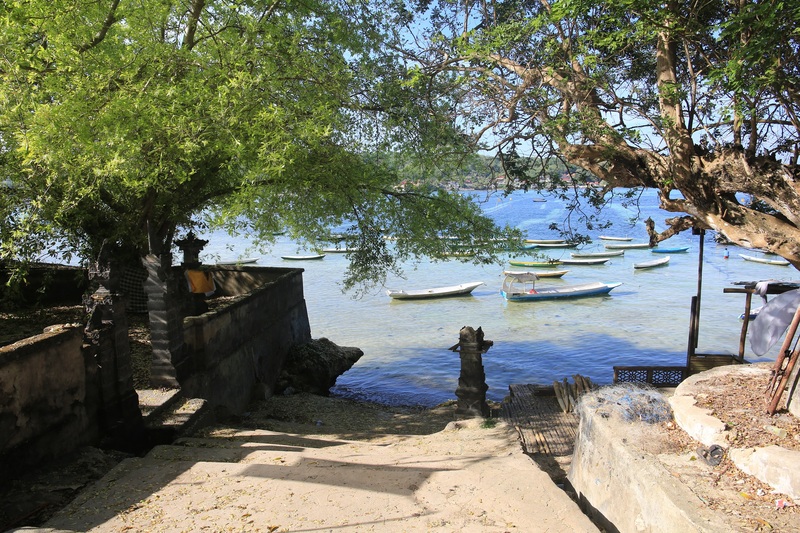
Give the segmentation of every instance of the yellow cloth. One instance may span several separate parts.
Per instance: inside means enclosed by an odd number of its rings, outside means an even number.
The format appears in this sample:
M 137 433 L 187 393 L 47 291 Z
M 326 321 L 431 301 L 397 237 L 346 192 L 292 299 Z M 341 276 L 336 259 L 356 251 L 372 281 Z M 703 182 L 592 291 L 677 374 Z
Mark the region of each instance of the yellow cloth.
M 212 295 L 215 291 L 216 287 L 212 276 L 210 272 L 195 270 L 186 270 L 186 276 L 190 291 L 193 293 L 202 293 L 208 296 Z

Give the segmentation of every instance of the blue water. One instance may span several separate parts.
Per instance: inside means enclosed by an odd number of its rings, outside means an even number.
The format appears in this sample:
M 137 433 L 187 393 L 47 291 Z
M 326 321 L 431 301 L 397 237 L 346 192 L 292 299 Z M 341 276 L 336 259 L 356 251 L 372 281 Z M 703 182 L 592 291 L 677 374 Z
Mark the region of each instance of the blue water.
M 698 288 L 699 237 L 686 232 L 661 243 L 664 247 L 690 246 L 688 253 L 670 254 L 670 265 L 650 270 L 633 270 L 633 264 L 663 256 L 646 250 L 630 250 L 600 266 L 561 266 L 571 271 L 560 279 L 541 280 L 539 284 L 567 285 L 590 281 L 623 282 L 606 297 L 508 304 L 499 294 L 504 269 L 514 268 L 505 263 L 492 266 L 478 266 L 456 260 L 406 266 L 406 279 L 389 279 L 386 288 L 419 289 L 477 281 L 486 282 L 468 297 L 415 301 L 393 301 L 382 290 L 357 299 L 340 291 L 347 260 L 346 254 L 328 254 L 322 261 L 283 261 L 280 256 L 304 252 L 283 236 L 268 253 L 255 253 L 245 238 L 232 238 L 221 232 L 201 236 L 210 241 L 201 257 L 206 262 L 258 256 L 258 265 L 303 268 L 304 289 L 313 338 L 325 337 L 340 345 L 360 347 L 365 353 L 361 360 L 338 380 L 333 394 L 393 404 L 433 405 L 454 398 L 461 366 L 458 354 L 447 349 L 456 343 L 462 326 L 482 327 L 486 338 L 495 343 L 483 357 L 489 399 L 502 400 L 512 383 L 548 384 L 579 373 L 600 384 L 612 382 L 614 365 L 685 365 L 688 341 L 689 305 Z M 705 240 L 698 353 L 737 353 L 745 295 L 722 293 L 736 282 L 768 279 L 797 280 L 794 268 L 745 262 L 738 254 L 754 252 L 714 243 L 710 231 Z M 562 222 L 567 211 L 559 199 L 548 197 L 548 202 L 532 202 L 539 194 L 519 191 L 507 198 L 479 196 L 484 212 L 502 225 L 507 224 L 522 229 L 529 238 L 557 238 L 547 227 L 553 222 Z M 598 235 L 632 236 L 639 243 L 647 240 L 644 222 L 628 223 L 638 212 L 615 203 L 604 212 L 615 224 L 612 228 L 589 233 L 595 241 L 583 250 L 603 249 Z M 663 219 L 673 216 L 658 209 L 654 191 L 646 192 L 639 213 L 640 221 L 652 216 L 658 230 L 664 229 Z M 747 347 L 745 357 L 751 361 L 775 360 L 774 352 L 758 359 Z M 548 250 L 550 257 L 569 257 L 570 250 Z M 524 253 L 513 257 L 525 259 Z

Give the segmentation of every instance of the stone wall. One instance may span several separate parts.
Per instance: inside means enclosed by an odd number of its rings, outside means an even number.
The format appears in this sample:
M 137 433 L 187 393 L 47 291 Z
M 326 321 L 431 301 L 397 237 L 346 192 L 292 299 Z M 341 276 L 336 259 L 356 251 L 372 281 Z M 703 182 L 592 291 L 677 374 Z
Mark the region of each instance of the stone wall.
M 222 267 L 212 271 L 220 295 L 233 296 L 247 292 L 248 296 L 220 309 L 184 319 L 184 334 L 191 371 L 186 379 L 181 380 L 181 387 L 186 396 L 204 398 L 212 406 L 227 412 L 241 413 L 256 396 L 265 397 L 271 395 L 291 345 L 307 343 L 312 339 L 303 292 L 302 270 L 253 267 Z
M 71 448 L 96 442 L 99 436 L 99 427 L 97 423 L 97 403 L 86 399 L 97 398 L 96 388 L 92 386 L 89 376 L 96 374 L 94 361 L 86 360 L 82 349 L 83 327 L 65 327 L 56 331 L 31 337 L 0 349 L 0 471 L 11 469 L 14 465 L 28 463 L 37 459 L 51 459 Z
M 84 336 L 84 327 L 65 327 L 0 348 L 0 474 L 9 473 L 14 468 L 55 458 L 85 445 L 107 444 L 113 447 L 142 438 L 141 416 L 130 376 L 129 361 L 115 357 L 115 328 L 103 326 L 91 340 Z M 256 267 L 221 267 L 213 270 L 219 294 L 226 296 L 242 296 L 229 305 L 199 316 L 187 317 L 182 321 L 184 345 L 181 350 L 184 361 L 180 384 L 185 397 L 203 398 L 223 412 L 241 413 L 254 398 L 254 391 L 263 396 L 271 394 L 291 345 L 310 342 L 310 327 L 303 294 L 302 269 L 276 269 Z

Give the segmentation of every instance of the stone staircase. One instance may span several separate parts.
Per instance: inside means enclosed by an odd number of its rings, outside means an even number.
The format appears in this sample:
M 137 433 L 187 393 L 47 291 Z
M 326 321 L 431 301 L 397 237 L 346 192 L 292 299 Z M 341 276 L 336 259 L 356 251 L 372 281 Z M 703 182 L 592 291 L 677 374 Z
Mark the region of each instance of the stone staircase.
M 139 404 L 149 445 L 168 444 L 180 437 L 192 434 L 204 426 L 211 424 L 214 420 L 213 411 L 204 399 L 185 398 L 180 389 L 149 389 L 136 391 L 139 398 Z

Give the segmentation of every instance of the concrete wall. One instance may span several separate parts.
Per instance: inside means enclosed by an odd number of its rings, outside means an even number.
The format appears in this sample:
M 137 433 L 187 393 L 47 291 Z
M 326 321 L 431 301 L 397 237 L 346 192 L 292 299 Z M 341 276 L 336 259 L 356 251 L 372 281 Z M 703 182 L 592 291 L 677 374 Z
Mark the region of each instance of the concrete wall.
M 608 532 L 635 533 L 718 532 L 729 531 L 730 527 L 719 514 L 709 508 L 685 485 L 680 482 L 657 458 L 660 452 L 659 437 L 660 426 L 638 421 L 622 420 L 619 414 L 585 408 L 580 410 L 580 422 L 568 478 L 579 497 L 581 506 L 591 518 Z
M 28 338 L 0 349 L 0 460 L 0 467 L 8 467 L 42 458 L 48 459 L 65 452 L 65 443 L 73 449 L 96 441 L 99 434 L 96 416 L 97 404 L 87 400 L 94 393 L 88 377 L 93 373 L 94 362 L 85 360 L 82 349 L 83 335 L 82 327 L 70 327 Z
M 234 413 L 243 411 L 256 396 L 270 396 L 291 345 L 307 343 L 312 339 L 303 292 L 302 270 L 252 267 L 231 267 L 212 270 L 220 295 L 236 295 L 247 291 L 247 297 L 221 309 L 184 319 L 184 334 L 191 370 L 187 378 L 181 381 L 181 387 L 186 396 L 206 399 L 211 406 Z

